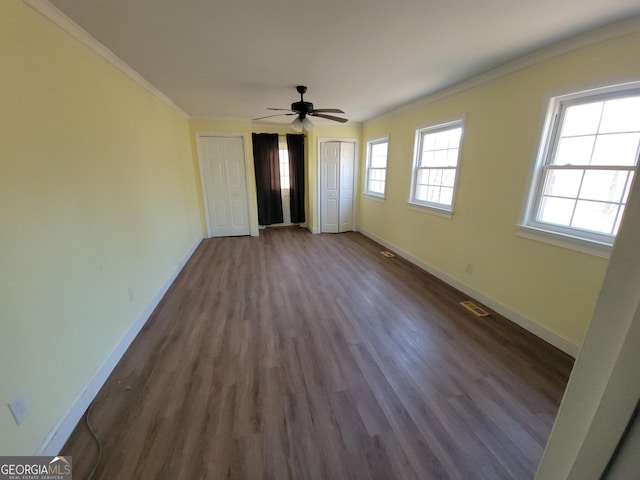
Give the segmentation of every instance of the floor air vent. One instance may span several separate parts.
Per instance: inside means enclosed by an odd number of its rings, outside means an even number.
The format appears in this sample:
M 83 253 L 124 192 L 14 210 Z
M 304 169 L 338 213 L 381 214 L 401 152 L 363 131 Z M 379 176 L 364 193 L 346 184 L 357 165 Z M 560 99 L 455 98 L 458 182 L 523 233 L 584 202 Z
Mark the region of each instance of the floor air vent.
M 388 251 L 384 250 L 386 251 L 381 251 L 380 254 L 388 258 L 392 258 L 395 257 L 395 253 L 394 255 L 391 251 Z
M 483 317 L 488 316 L 491 314 L 473 302 L 471 301 L 462 301 L 464 302 L 460 302 L 461 305 L 472 313 L 479 317 Z

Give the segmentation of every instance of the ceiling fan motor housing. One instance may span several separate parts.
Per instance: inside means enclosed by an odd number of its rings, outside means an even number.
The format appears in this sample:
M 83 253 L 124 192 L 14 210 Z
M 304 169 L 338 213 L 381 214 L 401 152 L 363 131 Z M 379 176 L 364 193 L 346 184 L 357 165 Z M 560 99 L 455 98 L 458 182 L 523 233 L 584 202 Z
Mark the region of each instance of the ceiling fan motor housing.
M 304 101 L 299 101 L 301 102 L 295 102 L 291 104 L 291 110 L 300 114 L 301 115 L 305 115 L 313 111 L 313 103 Z M 300 117 L 303 118 L 305 117 Z

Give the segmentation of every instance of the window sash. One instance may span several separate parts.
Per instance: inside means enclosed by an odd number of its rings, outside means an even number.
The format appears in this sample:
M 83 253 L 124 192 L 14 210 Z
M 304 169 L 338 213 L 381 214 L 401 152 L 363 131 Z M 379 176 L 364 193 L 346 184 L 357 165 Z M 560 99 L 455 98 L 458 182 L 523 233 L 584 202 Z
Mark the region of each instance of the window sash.
M 371 193 L 375 194 L 384 195 L 385 191 L 386 183 L 386 168 L 375 168 L 371 167 L 368 171 L 367 189 L 366 193 Z
M 380 138 L 382 139 L 372 140 L 367 143 L 367 163 L 365 189 L 363 193 L 370 195 L 381 197 L 385 197 L 386 185 L 386 173 L 388 161 L 388 138 Z M 373 153 L 374 147 L 383 144 L 387 144 L 387 154 L 384 158 L 384 167 L 379 166 L 373 167 Z M 383 157 L 376 154 L 376 159 L 378 160 Z
M 457 180 L 463 131 L 463 120 L 458 120 L 448 123 L 416 130 L 416 141 L 410 200 L 413 204 L 452 212 L 455 198 L 455 191 L 457 184 Z M 445 148 L 441 145 L 434 145 L 434 148 L 426 150 L 426 153 L 432 153 L 435 161 L 435 152 L 446 152 L 446 162 L 436 162 L 424 165 L 425 143 L 425 138 L 431 135 L 449 132 L 460 128 L 460 135 L 456 145 L 447 144 Z M 428 181 L 422 181 L 426 173 Z M 449 155 L 450 152 L 455 152 L 454 156 Z M 431 172 L 436 174 L 433 180 Z M 448 175 L 444 172 L 452 172 Z
M 565 234 L 571 234 L 575 235 L 579 232 L 595 240 L 607 243 L 612 243 L 617 233 L 635 172 L 635 167 L 624 167 L 620 168 L 593 166 L 570 166 L 544 165 L 541 174 L 540 188 L 535 211 L 536 215 L 531 223 L 540 228 L 552 226 Z M 599 197 L 585 189 L 586 178 L 588 174 L 593 173 L 601 176 L 603 172 L 620 173 L 623 178 L 618 192 L 608 198 L 604 196 Z M 607 208 L 615 210 L 614 217 L 608 217 L 610 226 L 606 228 L 595 228 L 598 224 L 595 212 L 589 225 L 581 224 L 579 213 L 581 208 L 585 208 L 589 203 L 594 207 L 598 206 L 602 209 Z M 575 172 L 578 182 L 573 188 L 575 193 L 567 193 L 571 188 L 564 187 L 565 191 L 553 192 L 549 186 L 554 172 Z M 554 201 L 558 204 L 563 204 L 570 210 L 561 221 L 562 212 L 555 212 L 556 222 L 552 211 L 545 220 L 545 205 L 548 200 Z M 603 219 L 602 224 L 607 221 Z

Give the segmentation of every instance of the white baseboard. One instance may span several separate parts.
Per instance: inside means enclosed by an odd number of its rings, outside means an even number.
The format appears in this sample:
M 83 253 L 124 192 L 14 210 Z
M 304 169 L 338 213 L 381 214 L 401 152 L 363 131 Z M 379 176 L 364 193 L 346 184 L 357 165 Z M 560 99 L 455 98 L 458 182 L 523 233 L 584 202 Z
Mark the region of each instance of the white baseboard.
M 479 291 L 418 258 L 396 245 L 383 239 L 372 233 L 359 228 L 359 232 L 371 239 L 392 250 L 397 254 L 415 265 L 485 305 L 509 320 L 513 322 L 564 352 L 575 358 L 579 350 L 579 346 L 574 344 L 566 339 L 549 330 L 532 320 L 491 298 Z
M 143 327 L 169 288 L 204 238 L 200 237 L 193 244 L 180 262 L 165 281 L 145 309 L 93 375 L 83 390 L 45 438 L 34 454 L 35 455 L 53 456 L 58 455 L 71 434 L 89 406 L 137 335 Z

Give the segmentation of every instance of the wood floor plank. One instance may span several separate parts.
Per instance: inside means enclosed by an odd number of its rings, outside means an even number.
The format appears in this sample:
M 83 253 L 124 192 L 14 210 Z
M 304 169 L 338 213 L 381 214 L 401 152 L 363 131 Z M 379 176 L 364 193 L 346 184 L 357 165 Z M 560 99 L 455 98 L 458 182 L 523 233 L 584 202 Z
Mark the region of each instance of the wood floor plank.
M 470 298 L 400 258 L 386 258 L 379 254 L 383 247 L 357 233 L 315 236 L 301 229 L 267 229 L 259 237 L 217 238 L 202 242 L 97 396 L 89 418 L 105 448 L 94 478 L 179 479 L 462 479 L 467 480 L 532 479 L 572 368 L 572 359 L 497 314 L 479 320 L 457 304 Z M 83 479 L 94 466 L 98 450 L 84 423 L 79 423 L 61 453 L 74 456 L 74 475 Z

